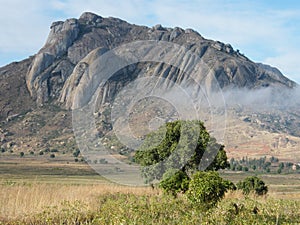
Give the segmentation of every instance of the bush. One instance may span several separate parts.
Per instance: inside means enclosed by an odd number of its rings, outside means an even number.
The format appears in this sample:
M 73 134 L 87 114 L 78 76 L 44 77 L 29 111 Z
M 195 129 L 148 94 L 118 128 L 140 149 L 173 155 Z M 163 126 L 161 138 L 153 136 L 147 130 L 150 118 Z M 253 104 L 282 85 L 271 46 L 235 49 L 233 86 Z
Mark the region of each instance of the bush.
M 227 190 L 236 190 L 237 189 L 236 185 L 232 182 L 228 180 L 224 180 L 223 183 Z
M 20 157 L 23 157 L 25 155 L 24 152 L 20 152 Z
M 249 171 L 249 168 L 245 166 L 245 168 L 244 166 L 242 170 L 245 172 Z
M 100 165 L 101 164 L 107 164 L 108 163 L 106 159 L 102 158 L 99 160 Z
M 51 158 L 55 158 L 55 154 L 51 154 L 50 157 Z
M 41 151 L 40 150 L 39 155 L 44 155 L 44 153 L 45 152 Z
M 173 194 L 171 195 L 176 196 L 177 193 L 181 192 L 185 193 L 188 189 L 190 179 L 183 171 L 179 170 L 180 171 L 168 170 L 164 175 L 162 180 L 159 184 L 159 187 L 163 189 L 164 192 L 168 194 Z
M 255 176 L 251 176 L 244 179 L 244 180 L 237 183 L 237 187 L 238 189 L 243 191 L 243 194 L 247 195 L 248 194 L 251 192 L 253 192 L 258 195 L 263 195 L 267 193 L 268 192 L 268 188 L 265 184 L 264 181 L 259 178 Z
M 196 172 L 193 176 L 190 182 L 188 191 L 187 192 L 187 196 L 188 198 L 192 203 L 199 204 L 208 208 L 210 208 L 223 198 L 227 189 L 225 180 L 222 179 L 217 172 L 211 171 L 209 172 Z
M 78 157 L 80 153 L 80 150 L 78 149 L 74 151 L 73 154 L 74 157 Z

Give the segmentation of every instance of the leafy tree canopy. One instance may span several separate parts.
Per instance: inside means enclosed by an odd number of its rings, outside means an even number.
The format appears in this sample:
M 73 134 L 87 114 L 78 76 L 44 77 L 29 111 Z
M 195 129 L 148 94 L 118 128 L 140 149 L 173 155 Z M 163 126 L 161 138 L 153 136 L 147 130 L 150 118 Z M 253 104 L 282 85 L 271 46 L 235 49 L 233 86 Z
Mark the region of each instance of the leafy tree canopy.
M 142 175 L 146 178 L 146 182 L 150 182 L 154 180 L 160 180 L 166 171 L 176 169 L 181 171 L 189 177 L 195 172 L 201 170 L 209 171 L 212 170 L 214 171 L 228 167 L 227 157 L 223 145 L 217 143 L 216 139 L 210 136 L 202 121 L 180 121 L 169 122 L 147 136 L 143 144 L 135 155 L 135 161 L 142 166 Z M 177 175 L 181 174 L 180 177 L 182 177 L 182 173 L 177 174 Z

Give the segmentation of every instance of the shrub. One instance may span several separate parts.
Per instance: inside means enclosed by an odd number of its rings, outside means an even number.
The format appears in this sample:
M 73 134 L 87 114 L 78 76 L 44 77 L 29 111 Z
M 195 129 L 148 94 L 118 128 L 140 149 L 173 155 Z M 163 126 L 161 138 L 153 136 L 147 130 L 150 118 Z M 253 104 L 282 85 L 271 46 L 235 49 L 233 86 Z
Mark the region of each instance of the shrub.
M 237 165 L 236 170 L 241 171 L 242 171 L 243 168 L 242 165 Z
M 241 169 L 245 172 L 249 171 L 249 168 L 245 166 L 246 167 L 244 167 Z
M 192 203 L 199 204 L 208 208 L 212 207 L 213 206 L 224 197 L 226 190 L 227 192 L 226 182 L 220 177 L 218 173 L 213 171 L 208 171 L 210 172 L 196 172 L 193 176 L 190 182 L 188 191 L 187 192 L 187 196 L 188 198 Z
M 32 151 L 30 151 L 30 155 L 34 155 L 34 152 Z
M 51 158 L 55 158 L 55 154 L 51 154 L 50 157 Z
M 25 155 L 24 152 L 20 152 L 20 157 L 23 157 Z
M 108 163 L 106 159 L 102 158 L 99 160 L 100 165 L 101 164 L 107 164 Z
M 180 170 L 179 171 L 169 170 L 164 175 L 162 180 L 159 184 L 159 187 L 163 189 L 164 192 L 168 194 L 173 194 L 171 195 L 176 196 L 177 193 L 181 192 L 185 193 L 188 189 L 190 179 L 187 175 L 187 174 Z
M 243 191 L 243 193 L 247 195 L 248 194 L 251 192 L 253 192 L 258 195 L 263 195 L 267 193 L 268 192 L 268 188 L 265 184 L 264 181 L 259 178 L 255 176 L 251 176 L 244 179 L 244 180 L 237 183 L 237 187 L 238 189 Z
M 73 154 L 74 157 L 78 157 L 80 153 L 80 150 L 78 149 L 74 151 Z
M 40 150 L 39 155 L 44 155 L 44 153 L 45 152 L 41 151 Z
M 226 188 L 228 190 L 236 190 L 237 189 L 236 185 L 232 182 L 228 180 L 224 180 L 223 183 L 223 184 Z

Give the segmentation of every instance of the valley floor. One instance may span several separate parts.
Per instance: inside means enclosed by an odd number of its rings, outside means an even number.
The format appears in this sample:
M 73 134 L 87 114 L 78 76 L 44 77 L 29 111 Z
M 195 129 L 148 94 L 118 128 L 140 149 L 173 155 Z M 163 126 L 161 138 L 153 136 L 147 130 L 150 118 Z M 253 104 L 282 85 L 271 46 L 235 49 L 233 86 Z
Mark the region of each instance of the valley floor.
M 172 197 L 163 195 L 158 189 L 149 187 L 139 187 L 123 186 L 111 183 L 97 174 L 85 164 L 51 162 L 9 161 L 1 161 L 0 166 L 0 224 L 300 224 L 300 174 L 288 174 L 260 175 L 268 186 L 270 191 L 266 197 L 244 196 L 239 192 L 227 193 L 226 197 L 214 208 L 208 211 L 190 204 L 183 195 L 175 199 Z M 250 173 L 222 171 L 220 175 L 235 182 L 246 177 Z

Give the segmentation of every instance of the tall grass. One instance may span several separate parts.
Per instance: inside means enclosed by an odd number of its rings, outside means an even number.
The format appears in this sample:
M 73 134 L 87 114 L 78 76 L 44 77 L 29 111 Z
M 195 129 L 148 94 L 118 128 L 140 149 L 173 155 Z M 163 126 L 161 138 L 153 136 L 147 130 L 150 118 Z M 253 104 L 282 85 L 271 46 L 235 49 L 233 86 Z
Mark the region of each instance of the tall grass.
M 183 195 L 176 197 L 162 195 L 158 190 L 144 187 L 128 187 L 109 184 L 93 185 L 37 184 L 17 184 L 0 185 L 0 224 L 300 224 L 300 201 L 276 199 L 273 197 L 257 197 L 253 195 L 246 197 L 240 192 L 230 192 L 226 196 L 217 206 L 208 211 L 197 205 L 192 205 Z
M 0 220 L 6 220 L 31 217 L 29 216 L 42 212 L 47 208 L 56 206 L 58 211 L 64 202 L 83 202 L 88 206 L 87 210 L 93 210 L 97 208 L 97 198 L 102 195 L 120 193 L 127 194 L 134 193 L 135 195 L 154 194 L 155 192 L 151 188 L 139 187 L 128 187 L 110 184 L 92 185 L 83 185 L 49 184 L 41 184 L 37 183 L 31 184 L 23 184 L 7 183 L 0 186 Z

